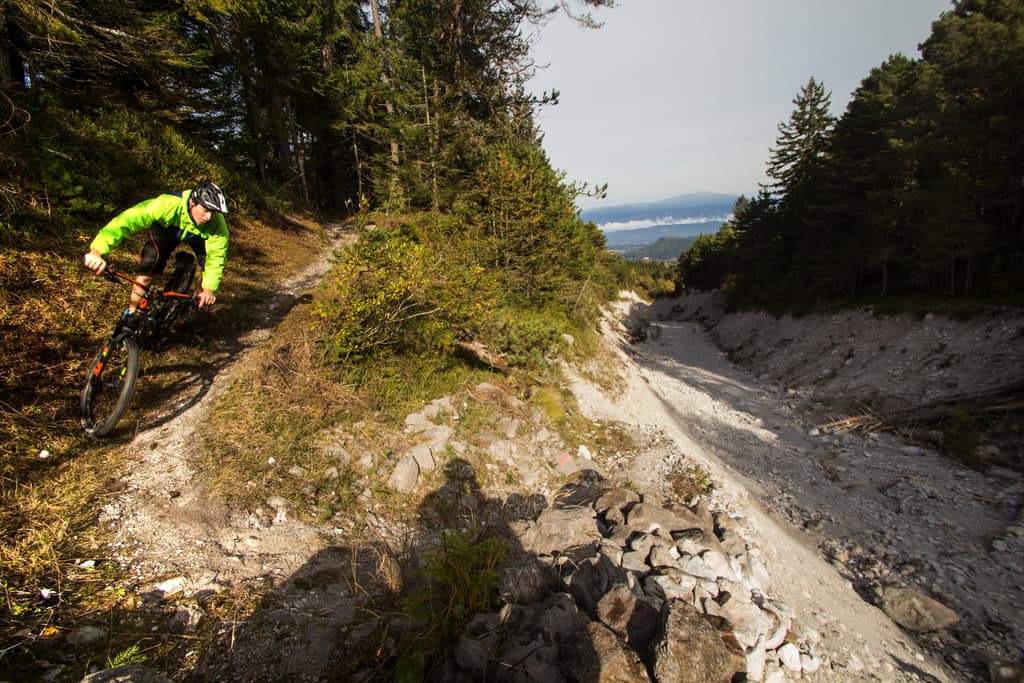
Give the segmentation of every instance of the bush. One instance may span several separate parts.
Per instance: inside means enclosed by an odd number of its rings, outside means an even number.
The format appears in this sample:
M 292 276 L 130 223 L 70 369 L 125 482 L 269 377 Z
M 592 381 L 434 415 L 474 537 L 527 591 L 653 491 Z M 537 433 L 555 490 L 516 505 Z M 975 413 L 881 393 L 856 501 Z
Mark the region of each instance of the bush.
M 321 336 L 326 362 L 336 363 L 359 359 L 373 354 L 403 352 L 446 354 L 452 350 L 456 338 L 487 313 L 493 305 L 483 268 L 466 262 L 465 254 L 457 249 L 439 250 L 416 229 L 423 225 L 408 224 L 391 231 L 377 229 L 364 234 L 357 244 L 340 255 L 335 268 L 329 277 L 315 312 L 321 321 Z

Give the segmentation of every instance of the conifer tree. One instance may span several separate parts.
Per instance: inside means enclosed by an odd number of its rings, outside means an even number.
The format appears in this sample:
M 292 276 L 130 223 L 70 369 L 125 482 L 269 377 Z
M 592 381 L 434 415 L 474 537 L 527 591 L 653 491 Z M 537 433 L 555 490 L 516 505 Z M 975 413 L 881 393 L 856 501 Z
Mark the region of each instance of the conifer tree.
M 768 164 L 767 175 L 775 181 L 766 187 L 775 196 L 783 200 L 800 192 L 822 166 L 827 156 L 828 137 L 834 124 L 834 118 L 829 111 L 831 96 L 812 76 L 793 101 L 795 108 L 788 121 L 778 125 L 779 133 Z

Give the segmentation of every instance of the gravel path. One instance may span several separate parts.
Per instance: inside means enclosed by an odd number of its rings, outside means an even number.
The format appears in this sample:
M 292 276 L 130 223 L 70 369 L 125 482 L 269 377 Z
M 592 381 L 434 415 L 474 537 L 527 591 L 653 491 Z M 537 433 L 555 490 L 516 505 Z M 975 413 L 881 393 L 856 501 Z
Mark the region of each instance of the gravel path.
M 777 589 L 804 614 L 813 615 L 836 659 L 854 673 L 881 680 L 988 680 L 989 665 L 1024 655 L 1024 620 L 1019 609 L 1024 588 L 1021 524 L 1024 483 L 1016 472 L 993 467 L 985 473 L 961 467 L 933 451 L 878 432 L 866 436 L 828 432 L 804 421 L 807 392 L 759 382 L 750 371 L 733 366 L 703 325 L 671 311 L 673 304 L 664 303 L 648 309 L 637 303 L 648 323 L 646 340 L 627 348 L 642 383 L 631 381 L 627 399 L 613 411 L 625 422 L 653 423 L 673 436 L 687 455 L 709 467 L 733 505 L 745 507 L 760 535 Z M 953 609 L 960 618 L 952 627 L 914 636 L 898 627 L 877 607 L 886 589 L 912 587 Z M 760 374 L 781 355 L 753 345 L 770 341 L 746 320 L 744 332 L 747 356 L 761 361 L 749 368 Z M 841 372 L 817 373 L 821 357 L 788 354 L 785 363 L 834 383 Z M 892 377 L 868 377 L 869 371 L 857 364 L 858 381 L 885 385 Z M 861 348 L 839 348 L 839 357 L 850 357 Z M 825 323 L 811 319 L 802 322 L 811 330 Z M 993 340 L 975 335 L 990 353 Z M 849 330 L 845 338 L 854 339 L 864 330 Z M 906 320 L 908 326 L 927 324 Z

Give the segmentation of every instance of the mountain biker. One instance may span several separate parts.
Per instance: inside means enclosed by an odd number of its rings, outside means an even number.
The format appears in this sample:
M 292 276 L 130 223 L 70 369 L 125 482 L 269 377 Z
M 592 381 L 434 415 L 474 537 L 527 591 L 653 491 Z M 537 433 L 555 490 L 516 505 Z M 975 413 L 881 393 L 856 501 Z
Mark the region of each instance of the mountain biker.
M 176 194 L 166 193 L 139 203 L 116 216 L 101 229 L 92 242 L 83 260 L 84 266 L 98 275 L 107 268 L 105 257 L 127 237 L 145 229 L 149 230 L 136 271 L 136 281 L 145 288 L 149 286 L 153 276 L 163 272 L 170 255 L 179 244 L 186 243 L 196 255 L 199 266 L 202 270 L 201 290 L 197 298 L 198 306 L 212 305 L 216 300 L 215 293 L 220 283 L 228 249 L 228 232 L 224 214 L 228 213 L 227 199 L 221 189 L 211 181 L 200 181 L 192 190 Z M 136 313 L 145 290 L 133 285 L 128 307 L 124 313 L 128 325 L 137 324 Z

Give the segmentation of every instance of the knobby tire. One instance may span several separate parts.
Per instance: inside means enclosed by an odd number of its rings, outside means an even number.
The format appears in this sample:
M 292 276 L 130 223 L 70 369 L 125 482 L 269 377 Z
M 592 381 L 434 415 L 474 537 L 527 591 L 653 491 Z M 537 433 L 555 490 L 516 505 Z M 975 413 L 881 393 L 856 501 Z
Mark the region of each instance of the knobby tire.
M 126 411 L 134 390 L 139 370 L 140 352 L 138 342 L 133 336 L 119 336 L 108 341 L 97 355 L 90 367 L 81 396 L 82 427 L 89 436 L 100 437 L 109 434 Z

